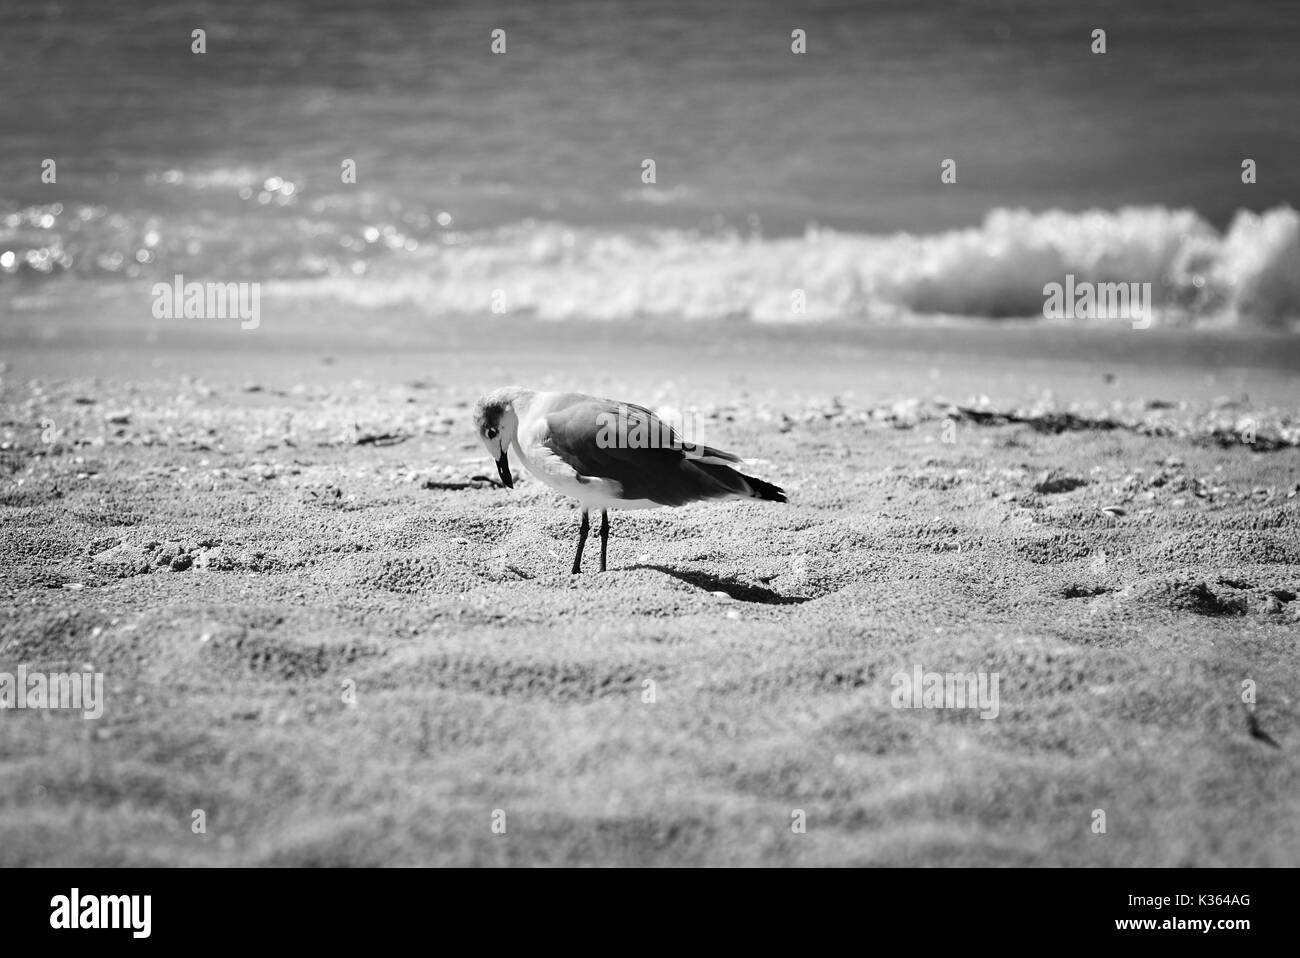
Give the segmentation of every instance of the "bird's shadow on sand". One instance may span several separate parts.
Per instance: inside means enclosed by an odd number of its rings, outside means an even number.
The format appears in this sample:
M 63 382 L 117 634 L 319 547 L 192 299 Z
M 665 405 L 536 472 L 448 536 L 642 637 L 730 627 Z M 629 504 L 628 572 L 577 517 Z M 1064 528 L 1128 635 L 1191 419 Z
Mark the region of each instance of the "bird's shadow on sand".
M 753 603 L 780 605 L 800 604 L 809 601 L 811 597 L 790 596 L 782 595 L 764 587 L 730 578 L 719 577 L 706 572 L 691 570 L 680 570 L 658 565 L 639 564 L 627 567 L 628 570 L 647 569 L 661 572 L 693 586 L 712 592 L 723 592 L 734 600 Z

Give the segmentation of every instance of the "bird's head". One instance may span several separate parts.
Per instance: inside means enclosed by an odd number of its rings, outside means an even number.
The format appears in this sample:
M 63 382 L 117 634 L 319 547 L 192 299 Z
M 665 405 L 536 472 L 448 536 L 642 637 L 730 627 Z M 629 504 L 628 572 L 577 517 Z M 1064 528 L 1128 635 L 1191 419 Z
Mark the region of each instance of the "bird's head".
M 519 390 L 503 389 L 489 394 L 480 399 L 474 408 L 474 421 L 475 429 L 489 456 L 495 461 L 502 483 L 509 488 L 514 488 L 507 452 L 511 443 L 515 441 L 518 427 L 518 416 L 514 407 L 514 400 Z

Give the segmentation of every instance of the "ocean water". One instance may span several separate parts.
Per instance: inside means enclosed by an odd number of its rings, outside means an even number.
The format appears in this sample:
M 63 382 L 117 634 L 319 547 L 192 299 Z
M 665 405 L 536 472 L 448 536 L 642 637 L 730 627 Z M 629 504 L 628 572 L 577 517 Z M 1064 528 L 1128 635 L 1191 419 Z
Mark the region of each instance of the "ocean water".
M 1291 0 L 1223 4 L 1167 0 L 996 0 L 704 3 L 596 1 L 511 4 L 408 1 L 368 5 L 326 0 L 23 3 L 0 1 L 0 311 L 12 296 L 77 295 L 80 289 L 171 279 L 264 282 L 270 292 L 368 306 L 413 302 L 434 320 L 486 314 L 494 304 L 545 320 L 658 318 L 894 322 L 929 316 L 1041 316 L 1046 282 L 1151 282 L 1157 322 L 1294 326 L 1300 315 L 1300 5 Z M 1092 29 L 1107 30 L 1107 54 L 1090 52 Z M 793 29 L 807 31 L 807 54 L 790 52 Z M 1245 157 L 1258 163 L 1258 183 L 1240 182 Z M 940 164 L 956 159 L 957 183 L 940 183 Z M 193 28 L 206 30 L 207 53 L 190 52 Z M 506 53 L 491 54 L 492 30 L 505 30 Z M 56 161 L 56 183 L 41 182 L 44 159 Z M 655 160 L 656 183 L 642 183 L 643 160 Z M 343 162 L 355 162 L 356 183 L 342 182 Z

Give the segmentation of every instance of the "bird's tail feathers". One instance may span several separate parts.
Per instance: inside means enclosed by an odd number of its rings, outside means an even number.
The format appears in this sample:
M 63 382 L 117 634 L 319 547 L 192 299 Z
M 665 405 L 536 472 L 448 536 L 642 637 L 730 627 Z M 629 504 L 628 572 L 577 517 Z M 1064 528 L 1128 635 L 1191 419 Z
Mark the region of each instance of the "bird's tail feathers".
M 752 490 L 751 497 L 764 500 L 784 503 L 788 501 L 785 491 L 781 488 L 773 484 L 752 476 L 741 474 L 742 477 Z
M 723 498 L 731 496 L 781 502 L 788 501 L 783 489 L 766 481 L 742 473 L 728 465 L 700 460 L 688 460 L 683 464 L 705 481 L 697 498 Z

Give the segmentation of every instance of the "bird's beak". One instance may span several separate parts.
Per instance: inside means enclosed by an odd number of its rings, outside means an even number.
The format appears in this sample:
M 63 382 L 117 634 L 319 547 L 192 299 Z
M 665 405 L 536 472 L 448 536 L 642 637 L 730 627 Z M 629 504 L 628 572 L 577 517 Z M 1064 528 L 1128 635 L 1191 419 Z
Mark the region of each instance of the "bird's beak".
M 513 481 L 511 475 L 507 452 L 503 449 L 500 457 L 496 462 L 499 475 L 504 486 L 508 488 L 513 488 Z

